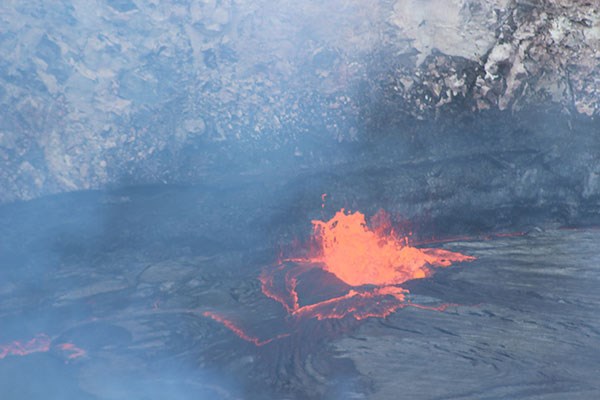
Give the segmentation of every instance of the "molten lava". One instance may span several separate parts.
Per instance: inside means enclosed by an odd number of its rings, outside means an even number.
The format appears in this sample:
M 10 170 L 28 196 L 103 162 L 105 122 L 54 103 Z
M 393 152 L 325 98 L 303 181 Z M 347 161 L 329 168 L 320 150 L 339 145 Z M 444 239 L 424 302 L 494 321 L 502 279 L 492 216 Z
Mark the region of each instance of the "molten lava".
M 408 245 L 408 239 L 399 237 L 394 231 L 386 214 L 382 212 L 375 215 L 375 226 L 371 228 L 367 226 L 364 214 L 358 212 L 346 214 L 342 208 L 330 221 L 312 221 L 314 228 L 314 238 L 320 247 L 320 253 L 312 260 L 323 263 L 323 268 L 351 286 L 359 286 L 368 284 L 380 286 L 401 284 L 409 280 L 425 278 L 431 275 L 431 267 L 448 267 L 454 262 L 471 261 L 473 257 L 440 249 L 419 249 Z
M 26 342 L 14 341 L 8 344 L 0 345 L 0 359 L 2 359 L 9 355 L 23 356 L 39 352 L 47 352 L 50 350 L 51 340 L 46 334 L 38 334 L 33 338 Z
M 207 311 L 202 313 L 204 316 L 212 319 L 222 324 L 236 334 L 240 338 L 244 340 L 254 344 L 257 346 L 262 346 L 269 343 L 273 341 L 290 335 L 288 334 L 282 334 L 269 339 L 263 340 L 248 334 L 241 328 L 237 326 L 234 322 L 221 315 L 215 313 L 213 312 Z
M 347 213 L 342 208 L 328 221 L 313 220 L 312 249 L 307 257 L 284 258 L 276 265 L 264 270 L 259 277 L 263 294 L 281 304 L 288 315 L 295 321 L 302 318 L 329 319 L 340 319 L 350 316 L 357 320 L 374 317 L 385 317 L 399 309 L 408 306 L 437 311 L 444 311 L 450 305 L 428 306 L 410 303 L 406 298 L 408 291 L 398 285 L 407 281 L 431 276 L 435 267 L 447 267 L 456 262 L 471 261 L 475 258 L 447 250 L 432 248 L 419 248 L 411 246 L 408 238 L 397 234 L 388 215 L 382 211 L 374 215 L 368 226 L 364 214 L 359 212 Z M 221 323 L 243 339 L 260 347 L 290 334 L 285 334 L 263 340 L 248 334 L 238 325 L 226 318 L 212 312 L 204 312 L 205 316 Z M 325 194 L 322 198 L 324 206 Z
M 6 344 L 0 344 L 0 360 L 10 355 L 17 356 L 24 356 L 36 353 L 42 353 L 49 352 L 53 346 L 51 338 L 45 334 L 39 334 L 26 342 L 16 341 Z M 85 351 L 71 343 L 62 343 L 55 346 L 55 348 L 61 351 L 70 360 L 76 359 L 86 355 Z
M 66 356 L 69 360 L 71 360 L 83 357 L 86 355 L 86 351 L 78 347 L 71 343 L 62 343 L 57 345 L 57 348 L 64 352 Z

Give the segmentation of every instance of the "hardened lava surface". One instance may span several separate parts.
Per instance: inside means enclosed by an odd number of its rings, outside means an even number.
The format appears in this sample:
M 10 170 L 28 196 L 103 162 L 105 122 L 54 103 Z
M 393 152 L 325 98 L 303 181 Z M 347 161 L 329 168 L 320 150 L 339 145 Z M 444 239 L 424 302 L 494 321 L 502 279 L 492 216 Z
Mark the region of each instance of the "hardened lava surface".
M 339 207 L 333 194 L 322 209 L 320 188 L 314 191 L 314 201 L 287 202 L 281 187 L 236 185 L 229 188 L 191 187 L 148 187 L 106 192 L 81 192 L 8 205 L 0 208 L 0 390 L 2 398 L 35 400 L 52 398 L 93 400 L 148 399 L 390 399 L 590 399 L 600 396 L 597 380 L 600 357 L 600 293 L 599 230 L 546 226 L 504 236 L 467 232 L 464 237 L 429 243 L 425 245 L 473 256 L 475 260 L 443 268 L 430 277 L 404 282 L 406 300 L 423 307 L 401 307 L 383 318 L 292 319 L 281 304 L 262 294 L 259 277 L 264 268 L 276 264 L 282 248 L 311 232 L 310 220 L 331 217 Z M 324 299 L 321 289 L 343 292 L 347 287 L 316 269 L 306 275 L 321 282 L 319 286 L 298 282 L 299 292 L 310 294 L 315 301 Z M 242 339 L 230 327 L 239 327 L 261 345 Z M 229 327 L 206 315 L 216 315 L 232 323 Z

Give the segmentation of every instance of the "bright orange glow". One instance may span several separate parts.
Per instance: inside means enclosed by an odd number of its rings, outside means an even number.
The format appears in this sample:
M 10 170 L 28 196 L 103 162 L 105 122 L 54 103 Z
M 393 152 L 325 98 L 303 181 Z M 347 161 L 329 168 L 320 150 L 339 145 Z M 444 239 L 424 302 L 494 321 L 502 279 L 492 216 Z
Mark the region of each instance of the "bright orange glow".
M 364 214 L 358 212 L 346 214 L 342 208 L 330 221 L 312 221 L 314 228 L 314 236 L 320 247 L 321 254 L 315 258 L 323 263 L 324 269 L 332 273 L 347 284 L 354 286 L 369 284 L 381 286 L 401 284 L 409 280 L 425 278 L 431 275 L 431 267 L 447 267 L 454 262 L 469 261 L 474 258 L 462 254 L 439 249 L 420 249 L 409 246 L 407 238 L 401 239 L 395 234 L 387 217 L 382 213 L 376 214 L 378 221 L 377 226 L 372 229 L 367 226 Z
M 474 257 L 438 248 L 419 248 L 411 246 L 407 237 L 401 237 L 395 231 L 388 215 L 383 210 L 375 214 L 367 225 L 365 217 L 361 212 L 347 213 L 342 208 L 328 221 L 312 221 L 313 229 L 312 242 L 315 246 L 306 257 L 281 258 L 277 264 L 264 270 L 259 277 L 262 293 L 267 297 L 280 303 L 288 315 L 295 321 L 306 318 L 314 318 L 318 320 L 352 317 L 357 320 L 375 317 L 383 318 L 400 309 L 409 306 L 428 310 L 443 311 L 451 305 L 428 306 L 411 303 L 407 298 L 408 290 L 398 286 L 407 281 L 432 276 L 434 267 L 447 267 L 456 262 L 473 261 Z M 205 316 L 221 323 L 244 340 L 261 346 L 291 334 L 283 334 L 264 341 L 250 335 L 232 321 L 220 315 L 210 312 L 203 312 Z M 322 195 L 323 206 L 326 194 Z
M 382 318 L 394 312 L 398 309 L 406 306 L 404 294 L 408 292 L 401 288 L 389 286 L 387 287 L 379 288 L 369 291 L 360 291 L 351 290 L 344 295 L 301 307 L 300 307 L 291 314 L 298 317 L 306 317 L 317 318 L 318 320 L 329 319 L 341 319 L 351 315 L 358 320 L 374 317 Z
M 273 341 L 289 335 L 290 334 L 284 334 L 268 339 L 264 340 L 248 335 L 244 330 L 239 327 L 232 321 L 223 316 L 209 311 L 203 312 L 204 316 L 212 319 L 222 324 L 242 339 L 251 343 L 257 346 L 262 346 L 269 343 Z
M 447 306 L 432 307 L 414 304 L 406 301 L 407 290 L 397 286 L 407 281 L 432 276 L 434 267 L 447 267 L 455 262 L 472 261 L 474 257 L 438 248 L 418 248 L 410 246 L 407 236 L 402 238 L 395 232 L 387 212 L 381 211 L 372 217 L 370 227 L 366 222 L 365 217 L 361 212 L 347 213 L 342 209 L 328 221 L 312 221 L 314 230 L 312 240 L 316 247 L 308 257 L 282 259 L 276 266 L 264 270 L 259 277 L 263 294 L 280 303 L 290 316 L 323 319 L 338 319 L 351 316 L 358 320 L 373 317 L 385 317 L 400 308 L 410 306 L 425 309 L 443 311 Z M 309 271 L 319 268 L 332 274 L 349 287 L 343 294 L 332 295 L 328 299 L 309 304 L 301 305 L 298 290 L 299 281 L 306 277 Z

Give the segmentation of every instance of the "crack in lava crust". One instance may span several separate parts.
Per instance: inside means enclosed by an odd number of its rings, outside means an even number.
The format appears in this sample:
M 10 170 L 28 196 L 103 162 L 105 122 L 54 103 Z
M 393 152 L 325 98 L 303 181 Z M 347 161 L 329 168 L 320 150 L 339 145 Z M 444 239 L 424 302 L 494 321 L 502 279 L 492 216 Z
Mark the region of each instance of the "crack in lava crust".
M 267 344 L 273 341 L 289 336 L 291 334 L 281 334 L 269 339 L 263 340 L 245 333 L 243 329 L 239 327 L 232 321 L 223 316 L 213 312 L 207 311 L 202 313 L 203 315 L 216 321 L 221 323 L 233 332 L 239 337 L 244 340 L 254 344 L 259 347 Z
M 0 344 L 0 360 L 5 358 L 10 355 L 15 356 L 26 356 L 35 353 L 45 353 L 50 351 L 54 347 L 62 352 L 67 359 L 72 360 L 86 356 L 86 351 L 70 343 L 62 343 L 54 345 L 51 338 L 47 335 L 42 333 L 25 342 L 17 340 L 10 343 L 4 344 Z
M 364 215 L 360 212 L 348 213 L 341 209 L 328 221 L 314 220 L 311 241 L 314 245 L 308 257 L 285 258 L 274 266 L 263 270 L 259 277 L 263 294 L 281 304 L 289 317 L 296 321 L 301 318 L 330 319 L 340 319 L 350 316 L 357 320 L 373 317 L 383 318 L 401 308 L 409 306 L 430 310 L 444 311 L 450 304 L 431 307 L 412 303 L 405 298 L 408 291 L 398 285 L 410 280 L 427 278 L 433 274 L 434 268 L 447 267 L 456 262 L 473 261 L 474 257 L 438 248 L 419 248 L 409 245 L 409 238 L 398 235 L 392 226 L 389 216 L 383 211 L 374 214 L 368 226 Z M 261 340 L 246 333 L 242 328 L 223 316 L 211 312 L 203 314 L 223 324 L 241 338 L 258 346 L 264 345 L 291 334 L 283 334 L 267 340 Z M 304 293 L 298 288 L 302 283 L 305 288 Z

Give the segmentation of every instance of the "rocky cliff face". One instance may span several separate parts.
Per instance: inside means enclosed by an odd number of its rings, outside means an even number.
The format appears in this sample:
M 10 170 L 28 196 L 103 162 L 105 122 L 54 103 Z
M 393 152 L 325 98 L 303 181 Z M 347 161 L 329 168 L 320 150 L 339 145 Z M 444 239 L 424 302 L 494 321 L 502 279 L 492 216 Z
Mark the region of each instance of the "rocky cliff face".
M 424 8 L 419 8 L 417 2 L 397 2 L 392 19 L 400 31 L 415 39 L 410 45 L 419 52 L 414 70 L 414 65 L 399 74 L 397 89 L 407 99 L 419 103 L 417 112 L 446 105 L 458 97 L 466 99 L 473 110 L 493 108 L 517 110 L 530 105 L 555 103 L 589 116 L 597 115 L 598 111 L 598 80 L 600 49 L 600 21 L 597 4 L 587 1 L 546 0 L 537 2 L 496 0 L 483 2 L 465 1 L 424 1 Z M 425 103 L 419 102 L 415 85 L 429 92 Z M 420 10 L 417 14 L 405 12 L 410 8 Z
M 59 0 L 22 2 L 7 0 L 0 8 L 0 202 L 34 198 L 46 194 L 132 182 L 194 182 L 237 163 L 234 159 L 240 151 L 253 155 L 239 170 L 277 165 L 276 157 L 310 164 L 322 159 L 318 152 L 341 141 L 358 141 L 387 126 L 397 130 L 411 120 L 426 120 L 496 109 L 514 112 L 542 106 L 592 118 L 600 113 L 600 19 L 595 2 L 558 0 L 531 2 L 523 0 L 386 0 L 282 1 L 210 0 L 161 2 L 153 0 Z

